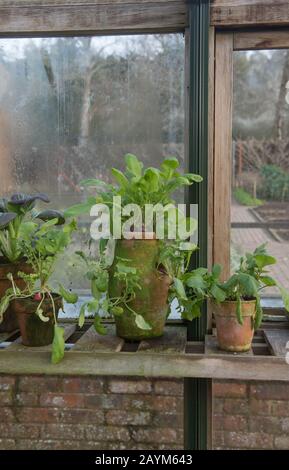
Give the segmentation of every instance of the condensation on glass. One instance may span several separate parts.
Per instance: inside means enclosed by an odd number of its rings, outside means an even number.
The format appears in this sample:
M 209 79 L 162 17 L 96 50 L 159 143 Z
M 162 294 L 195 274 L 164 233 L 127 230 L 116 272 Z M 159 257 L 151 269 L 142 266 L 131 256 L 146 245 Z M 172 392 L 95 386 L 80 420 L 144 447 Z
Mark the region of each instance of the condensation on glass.
M 266 241 L 268 249 L 277 259 L 278 264 L 270 269 L 273 276 L 289 290 L 289 129 L 289 50 L 264 50 L 262 51 L 243 51 L 234 53 L 234 88 L 233 121 L 232 178 L 232 197 L 231 214 L 232 228 L 231 233 L 232 249 L 231 253 L 232 269 L 233 271 L 241 255 Z M 264 291 L 264 295 L 274 298 L 279 295 L 277 289 L 271 288 Z M 249 228 L 251 222 L 260 223 L 263 227 Z M 274 299 L 270 305 L 278 305 L 278 300 Z
M 100 37 L 46 38 L 0 38 L 0 157 L 1 161 L 0 186 L 1 196 L 17 191 L 27 192 L 38 191 L 45 192 L 51 197 L 51 206 L 61 209 L 85 199 L 86 195 L 79 181 L 85 178 L 103 178 L 109 181 L 111 167 L 123 168 L 123 157 L 126 152 L 135 153 L 147 165 L 159 165 L 164 156 L 175 155 L 184 163 L 184 39 L 182 34 L 164 34 L 160 35 L 139 35 Z M 82 247 L 84 237 L 81 233 L 67 255 L 69 266 L 58 270 L 57 279 L 69 278 L 72 287 L 87 288 L 79 265 L 77 271 L 69 268 L 75 261 L 73 251 Z M 84 223 L 82 230 L 87 230 Z

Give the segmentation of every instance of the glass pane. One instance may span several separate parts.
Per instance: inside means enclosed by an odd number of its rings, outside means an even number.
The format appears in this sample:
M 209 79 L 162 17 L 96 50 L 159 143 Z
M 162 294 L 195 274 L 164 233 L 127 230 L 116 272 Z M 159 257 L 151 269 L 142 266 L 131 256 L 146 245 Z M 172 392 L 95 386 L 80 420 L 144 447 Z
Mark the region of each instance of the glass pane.
M 134 153 L 147 165 L 158 166 L 165 155 L 176 155 L 184 163 L 184 38 L 182 34 L 166 34 L 162 35 L 141 35 L 98 37 L 0 39 L 0 155 L 1 161 L 0 188 L 1 197 L 16 191 L 29 192 L 39 191 L 48 193 L 51 200 L 51 207 L 62 209 L 85 199 L 86 195 L 79 182 L 85 178 L 103 178 L 109 181 L 111 167 L 123 168 L 123 157 L 127 152 Z M 79 265 L 77 270 L 70 269 L 75 262 L 73 252 L 77 249 L 86 249 L 83 245 L 84 235 L 79 233 L 74 244 L 65 255 L 66 260 L 59 263 L 56 278 L 72 288 L 85 291 L 89 287 Z M 89 216 L 83 222 L 83 231 L 87 231 L 89 226 Z M 179 202 L 183 202 L 183 195 L 179 194 Z
M 242 253 L 253 250 L 257 246 L 267 241 L 267 250 L 277 258 L 277 264 L 269 269 L 271 273 L 285 288 L 289 289 L 289 272 L 288 268 L 289 254 L 289 51 L 285 50 L 234 52 L 234 86 L 232 176 L 232 209 L 231 213 L 232 227 L 232 249 L 231 258 L 233 271 Z M 281 305 L 277 288 L 269 288 L 264 291 L 264 296 L 274 297 L 272 301 L 267 300 L 267 305 Z M 249 226 L 254 223 L 254 228 Z

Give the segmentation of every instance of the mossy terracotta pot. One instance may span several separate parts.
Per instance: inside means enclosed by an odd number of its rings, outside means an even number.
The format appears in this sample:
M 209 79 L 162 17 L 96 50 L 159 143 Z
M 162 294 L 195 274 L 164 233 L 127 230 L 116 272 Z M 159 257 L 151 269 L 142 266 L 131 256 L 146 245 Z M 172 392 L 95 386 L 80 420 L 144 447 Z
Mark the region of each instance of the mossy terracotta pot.
M 12 303 L 13 308 L 16 313 L 20 330 L 23 345 L 33 347 L 50 345 L 52 343 L 54 335 L 54 319 L 52 303 L 51 299 L 48 297 L 43 302 L 41 306 L 44 315 L 50 319 L 46 322 L 42 321 L 35 313 L 40 302 L 31 298 L 21 299 L 21 298 L 13 300 Z M 62 297 L 53 293 L 53 297 L 55 305 L 56 317 L 57 317 L 59 311 L 63 305 Z
M 226 301 L 220 304 L 213 304 L 213 312 L 216 320 L 217 338 L 220 349 L 232 352 L 244 352 L 250 350 L 254 332 L 254 321 L 256 304 L 254 299 L 251 301 L 242 301 L 242 309 L 243 325 L 239 325 L 236 314 L 237 308 L 237 303 L 233 301 Z
M 144 330 L 139 328 L 136 324 L 134 314 L 123 306 L 124 310 L 123 314 L 115 317 L 116 329 L 117 335 L 127 340 L 134 341 L 158 337 L 163 335 L 165 323 L 168 313 L 168 294 L 171 281 L 168 275 L 157 270 L 157 263 L 159 252 L 159 241 L 155 239 L 137 239 L 127 240 L 118 240 L 116 244 L 115 259 L 119 257 L 131 260 L 130 266 L 138 269 L 140 274 L 140 280 L 141 290 L 136 290 L 136 297 L 128 304 L 131 309 L 144 318 L 147 323 L 151 326 L 151 330 Z M 110 271 L 110 280 L 109 293 L 111 297 L 116 297 L 121 295 L 124 287 L 114 278 L 115 266 L 114 262 Z
M 17 263 L 11 263 L 4 259 L 5 258 L 0 258 L 0 299 L 4 295 L 7 289 L 11 287 L 11 282 L 7 279 L 7 274 L 12 273 L 14 279 L 17 286 L 21 289 L 25 287 L 23 279 L 19 278 L 18 273 L 20 271 L 27 273 L 31 273 L 32 269 L 30 265 L 25 262 L 25 260 L 21 260 Z M 11 332 L 18 329 L 18 324 L 16 314 L 14 310 L 12 305 L 10 305 L 4 314 L 3 320 L 0 324 L 0 332 Z

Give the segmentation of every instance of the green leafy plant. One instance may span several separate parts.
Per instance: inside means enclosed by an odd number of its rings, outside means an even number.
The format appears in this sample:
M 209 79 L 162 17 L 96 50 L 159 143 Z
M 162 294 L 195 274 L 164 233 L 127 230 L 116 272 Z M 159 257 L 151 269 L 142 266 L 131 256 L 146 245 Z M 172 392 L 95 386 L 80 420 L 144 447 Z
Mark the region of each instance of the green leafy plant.
M 154 205 L 159 204 L 166 205 L 174 202 L 172 198 L 173 193 L 182 187 L 191 185 L 195 182 L 198 183 L 202 181 L 202 177 L 196 174 L 188 173 L 183 174 L 178 171 L 179 165 L 179 161 L 174 157 L 165 158 L 162 163 L 160 169 L 152 167 L 144 169 L 143 164 L 135 155 L 125 154 L 126 169 L 124 173 L 117 169 L 111 168 L 112 176 L 116 184 L 109 184 L 98 179 L 88 179 L 81 182 L 80 184 L 86 187 L 92 187 L 96 188 L 97 195 L 88 197 L 86 202 L 71 207 L 65 211 L 65 216 L 77 216 L 89 212 L 92 206 L 97 203 L 102 203 L 107 205 L 112 208 L 114 197 L 121 196 L 121 206 L 123 207 L 128 204 L 133 203 L 138 205 L 144 216 L 145 210 L 145 206 L 148 204 Z M 123 216 L 123 220 L 129 217 Z
M 233 192 L 234 196 L 235 199 L 241 204 L 247 206 L 258 206 L 263 205 L 263 201 L 257 198 L 252 197 L 245 189 L 241 188 L 235 188 Z
M 264 165 L 261 169 L 261 175 L 263 179 L 263 184 L 261 190 L 262 194 L 266 198 L 270 200 L 283 201 L 288 200 L 289 194 L 289 174 L 276 165 L 267 164 L 269 165 Z
M 125 259 L 118 257 L 116 261 L 116 267 L 114 275 L 122 287 L 122 292 L 120 296 L 116 297 L 110 297 L 109 292 L 109 269 L 111 265 L 106 254 L 106 249 L 101 251 L 99 261 L 92 260 L 82 252 L 76 252 L 86 265 L 87 271 L 86 275 L 91 284 L 92 299 L 82 304 L 79 317 L 79 326 L 82 327 L 85 320 L 85 312 L 94 315 L 94 327 L 99 334 L 106 335 L 106 329 L 102 323 L 102 318 L 122 315 L 125 306 L 135 317 L 136 324 L 143 329 L 150 329 L 150 327 L 145 321 L 141 315 L 137 314 L 129 305 L 135 297 L 137 290 L 141 289 L 139 271 L 134 267 L 130 266 L 130 260 Z
M 9 199 L 4 198 L 0 199 L 0 249 L 5 259 L 13 263 L 17 262 L 23 256 L 23 252 L 21 248 L 21 239 L 25 232 L 29 227 L 30 222 L 27 219 L 32 217 L 32 213 L 37 200 L 47 203 L 49 202 L 48 196 L 42 193 L 38 193 L 33 195 L 20 193 L 17 193 L 12 195 Z
M 76 223 L 73 219 L 69 224 L 64 224 L 65 220 L 62 214 L 54 210 L 50 214 L 46 211 L 44 217 L 46 221 L 36 222 L 30 222 L 23 231 L 20 250 L 28 261 L 26 262 L 32 266 L 33 273 L 29 274 L 21 272 L 17 274 L 24 280 L 25 286 L 22 290 L 15 284 L 12 274 L 7 275 L 12 285 L 2 298 L 0 304 L 0 320 L 1 320 L 11 301 L 15 299 L 32 299 L 39 302 L 35 312 L 39 319 L 46 322 L 47 318 L 43 313 L 42 305 L 45 299 L 50 299 L 52 305 L 54 320 L 54 338 L 52 348 L 52 362 L 56 363 L 60 361 L 64 354 L 64 329 L 58 325 L 53 294 L 58 294 L 64 298 L 68 303 L 76 303 L 78 299 L 77 295 L 67 290 L 60 284 L 55 288 L 50 285 L 50 278 L 54 271 L 56 262 L 60 254 L 64 251 L 71 241 L 71 235 L 76 229 Z M 37 218 L 42 218 L 43 214 L 39 213 Z

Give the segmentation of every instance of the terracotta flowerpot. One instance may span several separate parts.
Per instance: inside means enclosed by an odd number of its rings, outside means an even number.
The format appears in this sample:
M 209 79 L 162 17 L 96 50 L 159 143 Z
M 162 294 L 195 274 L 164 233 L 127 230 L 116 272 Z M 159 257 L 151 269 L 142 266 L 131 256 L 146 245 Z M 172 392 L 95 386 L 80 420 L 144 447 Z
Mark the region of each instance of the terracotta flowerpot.
M 242 309 L 243 325 L 239 325 L 236 314 L 237 303 L 233 301 L 226 301 L 220 304 L 213 304 L 213 312 L 215 316 L 217 333 L 217 338 L 220 349 L 233 352 L 244 352 L 250 350 L 254 332 L 255 301 L 255 300 L 250 301 L 242 301 Z
M 132 341 L 137 341 L 162 336 L 168 312 L 168 293 L 171 280 L 168 275 L 160 272 L 156 269 L 159 251 L 159 241 L 155 239 L 145 240 L 139 239 L 125 240 L 118 240 L 116 245 L 115 256 L 131 260 L 130 266 L 137 268 L 139 270 L 141 290 L 136 290 L 136 298 L 128 303 L 129 307 L 144 318 L 145 321 L 150 324 L 151 330 L 145 330 L 138 327 L 135 321 L 135 315 L 124 306 L 124 312 L 119 316 L 115 316 L 116 330 L 117 335 L 125 339 Z M 121 295 L 123 287 L 114 277 L 116 260 L 113 265 L 110 272 L 110 281 L 109 292 L 111 297 L 116 297 Z
M 18 321 L 23 344 L 26 346 L 44 346 L 52 343 L 54 335 L 54 319 L 51 298 L 46 298 L 43 302 L 41 307 L 43 311 L 43 315 L 49 318 L 49 321 L 43 322 L 35 313 L 35 312 L 40 302 L 31 298 L 21 299 L 20 298 L 11 301 L 13 308 L 16 313 Z M 53 294 L 54 302 L 55 303 L 56 317 L 58 316 L 58 311 L 63 307 L 62 297 L 56 294 Z
M 22 279 L 18 277 L 18 272 L 21 271 L 25 273 L 32 273 L 32 267 L 23 260 L 21 260 L 17 263 L 11 263 L 4 259 L 5 258 L 0 258 L 0 299 L 4 295 L 7 289 L 11 287 L 11 282 L 7 279 L 7 274 L 12 273 L 14 279 L 17 286 L 21 289 L 25 287 L 25 283 Z M 18 329 L 18 324 L 16 314 L 11 305 L 10 305 L 4 314 L 3 320 L 0 324 L 0 332 L 10 332 Z

